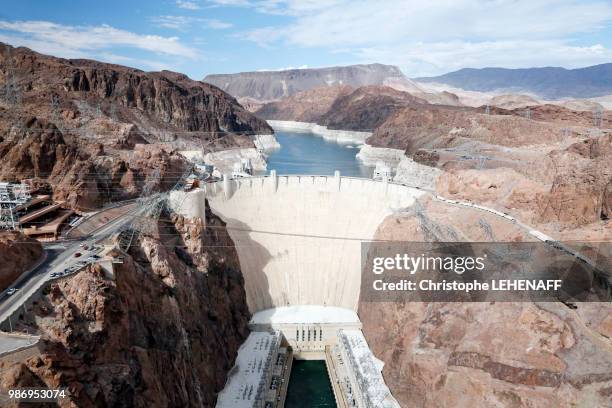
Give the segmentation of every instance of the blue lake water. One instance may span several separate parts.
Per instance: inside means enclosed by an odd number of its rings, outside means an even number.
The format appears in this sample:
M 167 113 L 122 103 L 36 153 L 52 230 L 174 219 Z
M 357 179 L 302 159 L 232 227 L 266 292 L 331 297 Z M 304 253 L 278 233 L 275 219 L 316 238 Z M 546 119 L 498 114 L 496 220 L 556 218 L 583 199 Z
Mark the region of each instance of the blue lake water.
M 373 168 L 362 165 L 359 160 L 355 157 L 359 150 L 357 144 L 344 144 L 326 140 L 321 137 L 311 133 L 285 132 L 277 131 L 275 135 L 282 148 L 268 154 L 268 170 L 276 170 L 278 175 L 289 174 L 302 174 L 333 175 L 335 170 L 339 170 L 343 176 L 364 177 L 370 178 L 373 173 Z

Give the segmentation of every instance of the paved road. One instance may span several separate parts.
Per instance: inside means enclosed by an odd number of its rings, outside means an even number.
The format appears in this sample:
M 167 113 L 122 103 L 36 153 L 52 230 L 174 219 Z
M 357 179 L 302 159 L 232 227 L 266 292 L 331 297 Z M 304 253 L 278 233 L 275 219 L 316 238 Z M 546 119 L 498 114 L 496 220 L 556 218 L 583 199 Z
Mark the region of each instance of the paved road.
M 0 343 L 1 347 L 0 350 L 0 354 L 6 351 L 13 351 L 18 349 L 22 349 L 30 346 L 34 344 L 38 341 L 38 336 L 21 336 L 13 335 L 6 333 L 0 332 Z
M 112 234 L 117 232 L 142 211 L 140 208 L 133 208 L 124 215 L 113 220 L 99 228 L 86 238 L 54 243 L 45 247 L 47 257 L 44 262 L 21 277 L 14 287 L 19 289 L 16 293 L 9 297 L 5 290 L 0 296 L 0 322 L 4 322 L 32 295 L 51 278 L 50 274 L 54 272 L 61 272 L 83 261 L 93 253 L 82 249 L 80 245 L 84 243 L 98 243 Z M 83 256 L 76 258 L 74 257 L 75 252 L 81 252 Z M 0 352 L 3 347 L 0 338 Z

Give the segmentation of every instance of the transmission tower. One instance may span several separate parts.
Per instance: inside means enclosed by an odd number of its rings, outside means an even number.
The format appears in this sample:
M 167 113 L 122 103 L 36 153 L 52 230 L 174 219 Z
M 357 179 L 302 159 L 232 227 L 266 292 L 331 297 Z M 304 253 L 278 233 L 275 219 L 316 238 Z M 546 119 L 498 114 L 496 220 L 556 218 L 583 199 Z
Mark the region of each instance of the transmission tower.
M 594 111 L 593 116 L 593 124 L 596 128 L 600 128 L 602 124 L 603 118 L 603 112 L 600 106 Z
M 530 107 L 527 107 L 524 111 L 524 117 L 527 119 L 531 119 L 531 111 Z
M 483 231 L 485 235 L 486 239 L 487 239 L 491 242 L 492 242 L 496 241 L 493 233 L 491 225 L 484 219 L 483 218 L 479 218 L 479 225 L 480 227 Z
M 19 228 L 19 221 L 16 212 L 16 207 L 29 201 L 30 197 L 29 186 L 25 184 L 20 184 L 0 183 L 0 229 L 6 229 L 15 230 Z
M 110 118 L 114 121 L 118 121 L 118 117 L 117 116 L 115 103 L 111 102 L 110 106 L 110 110 L 109 114 Z
M 491 105 L 487 104 L 485 110 L 485 114 L 490 115 L 490 110 L 491 112 L 490 106 Z
M 485 156 L 480 155 L 478 158 L 478 170 L 482 170 L 485 164 L 485 162 L 489 159 Z
M 12 107 L 18 105 L 20 102 L 20 93 L 19 86 L 18 82 L 16 78 L 15 71 L 12 61 L 12 55 L 10 49 L 7 48 L 6 55 L 5 54 L 6 67 L 4 93 L 4 98 L 8 105 Z
M 52 121 L 57 128 L 61 131 L 60 126 L 60 103 L 59 98 L 58 96 L 54 94 L 51 99 L 50 106 L 51 106 L 52 114 L 51 112 Z
M 122 231 L 119 236 L 119 245 L 123 250 L 127 252 L 132 244 L 135 237 L 137 234 L 150 235 L 155 231 L 157 221 L 166 204 L 171 192 L 176 191 L 183 187 L 184 180 L 193 172 L 193 166 L 189 166 L 175 184 L 169 191 L 161 193 L 152 193 L 156 185 L 160 184 L 161 180 L 159 169 L 157 167 L 146 179 L 141 195 L 137 201 L 137 206 L 140 210 L 140 214 L 135 217 L 131 224 Z
M 568 142 L 571 137 L 572 133 L 570 128 L 566 127 L 561 129 L 562 135 L 563 140 Z

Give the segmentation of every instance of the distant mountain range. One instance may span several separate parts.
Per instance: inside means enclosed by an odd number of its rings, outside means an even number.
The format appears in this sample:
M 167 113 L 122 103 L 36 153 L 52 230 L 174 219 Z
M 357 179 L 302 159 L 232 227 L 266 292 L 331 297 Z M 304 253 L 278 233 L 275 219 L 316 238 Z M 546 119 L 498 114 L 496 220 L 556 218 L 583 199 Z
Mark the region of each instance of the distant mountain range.
M 325 86 L 344 85 L 355 87 L 371 85 L 384 85 L 390 82 L 401 85 L 408 90 L 418 90 L 418 87 L 403 74 L 398 67 L 390 65 L 375 64 L 306 69 L 295 69 L 279 71 L 261 71 L 230 74 L 219 74 L 206 76 L 203 81 L 216 86 L 238 98 L 251 98 L 261 101 L 271 101 L 291 96 L 299 92 Z
M 579 69 L 568 69 L 556 67 L 517 69 L 493 68 L 474 69 L 470 68 L 463 69 L 435 77 L 425 77 L 415 79 L 420 82 L 432 82 L 445 84 L 467 90 L 485 92 L 493 91 L 516 92 L 529 92 L 546 99 L 575 98 L 586 98 L 597 97 L 612 94 L 612 63 L 608 63 Z

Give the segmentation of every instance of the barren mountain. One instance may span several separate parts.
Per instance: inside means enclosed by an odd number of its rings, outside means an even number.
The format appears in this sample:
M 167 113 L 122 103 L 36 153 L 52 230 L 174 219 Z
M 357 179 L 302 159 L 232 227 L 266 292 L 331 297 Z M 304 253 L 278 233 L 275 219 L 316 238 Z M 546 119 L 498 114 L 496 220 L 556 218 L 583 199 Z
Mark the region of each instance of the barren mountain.
M 595 112 L 600 111 L 604 111 L 605 107 L 601 104 L 597 102 L 590 100 L 578 99 L 570 100 L 560 101 L 559 104 L 564 107 L 571 110 L 578 111 L 590 111 Z
M 543 104 L 545 105 L 532 106 L 524 108 L 513 109 L 512 113 L 516 115 L 528 117 L 534 120 L 548 122 L 552 122 L 562 124 L 569 126 L 578 126 L 595 128 L 595 127 L 604 129 L 612 127 L 612 111 L 595 112 L 587 111 L 580 111 L 572 110 L 562 106 L 550 104 Z
M 612 94 L 612 64 L 609 63 L 576 69 L 566 69 L 558 67 L 533 68 L 523 69 L 488 68 L 478 69 L 467 68 L 435 77 L 418 78 L 418 82 L 428 82 L 441 83 L 471 91 L 479 91 L 483 92 L 496 91 L 527 92 L 532 93 L 547 99 L 557 99 L 566 97 L 581 98 L 588 98 Z
M 388 147 L 405 150 L 409 156 L 422 148 L 438 148 L 455 146 L 464 142 L 468 139 L 505 146 L 516 146 L 532 144 L 536 135 L 539 142 L 554 141 L 561 139 L 559 131 L 556 126 L 526 119 L 520 116 L 508 114 L 511 112 L 499 111 L 506 114 L 485 114 L 483 109 L 459 108 L 427 105 L 423 106 L 416 105 L 399 110 L 390 116 L 377 128 L 367 142 L 373 146 L 382 147 Z M 499 113 L 493 110 L 492 113 Z
M 362 131 L 370 131 L 378 126 L 390 115 L 396 111 L 404 107 L 414 105 L 426 104 L 427 102 L 408 93 L 395 90 L 389 87 L 368 86 L 361 87 L 349 94 L 339 96 L 334 102 L 330 108 L 320 119 L 321 123 L 332 129 L 344 129 Z
M 493 97 L 489 102 L 489 104 L 498 107 L 506 109 L 510 109 L 523 108 L 525 107 L 539 105 L 540 102 L 528 95 L 514 94 L 506 94 Z
M 42 55 L 27 49 L 0 44 L 0 85 L 3 91 L 0 100 L 0 175 L 5 179 L 36 178 L 36 183 L 48 182 L 56 198 L 67 199 L 76 207 L 91 208 L 112 200 L 132 197 L 138 194 L 148 176 L 156 168 L 160 168 L 161 178 L 155 184 L 173 184 L 185 168 L 185 161 L 171 150 L 194 146 L 213 150 L 232 147 L 253 147 L 247 134 L 272 132 L 269 126 L 241 107 L 235 99 L 214 86 L 192 80 L 181 74 L 166 71 L 149 73 L 126 67 L 86 60 L 69 60 Z M 155 143 L 165 143 L 163 149 Z
M 524 116 L 524 110 L 503 111 L 498 114 L 485 114 L 479 109 L 421 106 L 407 107 L 396 112 L 377 128 L 366 143 L 379 147 L 388 147 L 405 150 L 407 156 L 420 163 L 445 170 L 438 183 L 438 189 L 443 195 L 488 205 L 514 214 L 522 220 L 548 228 L 555 233 L 565 229 L 591 225 L 596 229 L 609 218 L 609 191 L 612 178 L 612 133 L 602 130 L 595 134 L 590 126 L 591 113 L 571 111 L 555 105 L 545 105 L 530 108 L 531 119 Z M 604 127 L 609 126 L 609 117 L 603 116 Z
M 353 91 L 353 88 L 347 85 L 340 85 L 338 86 L 329 86 L 316 88 L 306 91 L 299 92 L 291 96 L 276 102 L 272 102 L 264 104 L 254 111 L 256 115 L 264 119 L 309 122 L 316 122 L 320 121 L 321 117 L 328 112 L 334 103 L 339 97 L 347 95 Z
M 313 122 L 335 129 L 366 131 L 373 129 L 383 122 L 387 117 L 397 110 L 406 106 L 426 104 L 427 102 L 408 93 L 384 86 L 364 86 L 353 90 L 348 86 L 339 87 L 319 88 L 300 93 L 280 101 L 266 104 L 254 113 L 265 119 L 287 120 Z
M 207 75 L 203 80 L 217 86 L 235 97 L 248 97 L 263 101 L 271 101 L 291 96 L 299 92 L 326 86 L 348 85 L 354 88 L 369 85 L 384 85 L 386 81 L 392 81 L 397 84 L 401 83 L 405 87 L 412 89 L 419 89 L 410 80 L 405 77 L 397 67 L 383 64 L 371 64 L 367 65 L 356 65 L 337 67 L 305 69 L 295 69 L 279 71 L 269 71 L 247 72 L 232 74 Z
M 214 86 L 190 79 L 184 75 L 168 71 L 149 73 L 126 67 L 87 60 L 69 60 L 42 55 L 25 48 L 15 48 L 0 43 L 0 65 L 1 71 L 0 84 L 5 87 L 4 108 L 10 111 L 14 109 L 31 110 L 33 116 L 53 117 L 62 122 L 58 127 L 81 128 L 89 122 L 95 120 L 133 124 L 151 141 L 165 141 L 177 139 L 184 132 L 195 132 L 210 133 L 214 138 L 230 133 L 270 132 L 269 127 L 251 115 L 232 98 Z M 17 98 L 12 105 L 8 99 L 12 96 Z

